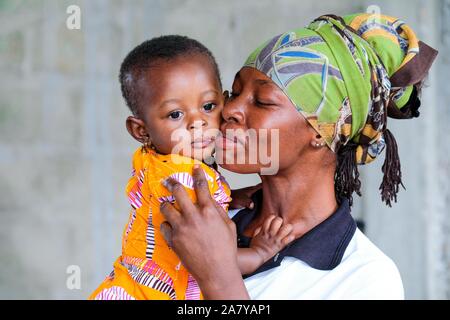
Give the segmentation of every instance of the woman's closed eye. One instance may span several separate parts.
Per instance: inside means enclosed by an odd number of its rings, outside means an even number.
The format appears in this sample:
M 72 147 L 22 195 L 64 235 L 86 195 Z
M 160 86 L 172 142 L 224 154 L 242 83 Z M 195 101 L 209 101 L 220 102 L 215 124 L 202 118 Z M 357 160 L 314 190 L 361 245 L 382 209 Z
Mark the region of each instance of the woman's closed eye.
M 276 104 L 274 100 L 269 98 L 257 96 L 255 96 L 254 101 L 257 106 L 267 107 L 268 106 L 275 106 Z
M 178 120 L 182 118 L 183 114 L 183 112 L 179 111 L 173 111 L 169 113 L 168 117 L 172 120 Z
M 268 101 L 262 101 L 258 99 L 256 99 L 255 102 L 257 105 L 264 106 L 271 106 L 276 105 L 272 102 Z

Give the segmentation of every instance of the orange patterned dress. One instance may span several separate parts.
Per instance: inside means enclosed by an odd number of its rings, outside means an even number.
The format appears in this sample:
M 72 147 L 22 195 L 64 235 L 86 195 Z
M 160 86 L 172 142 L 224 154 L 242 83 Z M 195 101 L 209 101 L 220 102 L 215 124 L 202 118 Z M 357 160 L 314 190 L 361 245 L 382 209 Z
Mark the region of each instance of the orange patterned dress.
M 160 231 L 160 224 L 165 220 L 159 209 L 161 202 L 168 201 L 176 204 L 172 195 L 161 183 L 163 179 L 171 177 L 183 184 L 191 199 L 195 202 L 196 196 L 193 187 L 192 171 L 194 164 L 200 164 L 206 175 L 211 195 L 226 211 L 231 200 L 229 186 L 217 171 L 197 160 L 173 154 L 167 155 L 160 155 L 152 150 L 144 152 L 140 147 L 133 156 L 133 167 L 132 176 L 127 184 L 126 191 L 131 207 L 129 220 L 123 232 L 122 249 L 122 255 L 115 261 L 113 271 L 91 295 L 88 299 L 113 300 L 135 299 L 192 300 L 202 299 L 202 295 L 196 281 L 186 270 L 177 256 L 166 243 Z

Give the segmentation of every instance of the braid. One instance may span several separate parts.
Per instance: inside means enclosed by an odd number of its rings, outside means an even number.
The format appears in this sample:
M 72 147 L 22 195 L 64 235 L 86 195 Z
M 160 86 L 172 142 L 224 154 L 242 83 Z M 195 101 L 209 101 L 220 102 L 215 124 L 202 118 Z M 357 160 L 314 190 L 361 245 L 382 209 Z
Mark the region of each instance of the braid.
M 355 191 L 358 196 L 361 196 L 361 182 L 359 178 L 359 173 L 356 158 L 356 144 L 350 143 L 338 149 L 337 156 L 337 161 L 335 177 L 335 191 L 337 199 L 348 199 L 350 206 L 353 204 L 353 194 Z M 400 161 L 398 154 L 397 144 L 392 134 L 389 130 L 385 130 L 384 135 L 386 143 L 386 154 L 385 161 L 382 167 L 383 179 L 379 188 L 382 200 L 387 206 L 391 207 L 393 202 L 397 202 L 397 196 L 400 185 L 405 189 L 402 181 L 402 177 Z
M 335 190 L 336 196 L 338 200 L 345 198 L 349 200 L 350 207 L 353 203 L 352 195 L 355 191 L 357 195 L 361 196 L 361 183 L 359 177 L 359 173 L 356 161 L 356 155 L 355 151 L 356 145 L 352 143 L 346 145 L 339 148 L 337 155 L 337 163 L 335 177 Z
M 402 182 L 402 177 L 400 161 L 398 153 L 398 149 L 396 141 L 394 137 L 390 131 L 386 129 L 383 135 L 385 139 L 386 143 L 386 151 L 385 160 L 383 166 L 382 165 L 383 178 L 382 182 L 379 188 L 381 192 L 381 196 L 382 200 L 391 208 L 391 201 L 397 202 L 397 194 L 399 190 L 400 184 L 405 190 L 405 188 Z

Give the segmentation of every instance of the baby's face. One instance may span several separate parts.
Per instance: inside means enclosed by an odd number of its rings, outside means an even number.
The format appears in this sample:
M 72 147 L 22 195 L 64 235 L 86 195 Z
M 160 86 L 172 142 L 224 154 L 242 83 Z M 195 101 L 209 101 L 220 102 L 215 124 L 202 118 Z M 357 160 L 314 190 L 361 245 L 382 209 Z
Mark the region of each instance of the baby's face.
M 182 57 L 165 62 L 163 61 L 150 68 L 147 76 L 142 79 L 139 89 L 144 93 L 142 107 L 143 119 L 151 142 L 158 152 L 164 154 L 177 154 L 197 159 L 201 161 L 210 157 L 214 150 L 216 137 L 219 133 L 219 128 L 221 120 L 221 111 L 223 107 L 223 97 L 219 83 L 213 67 L 207 58 L 201 55 L 194 55 L 186 57 Z

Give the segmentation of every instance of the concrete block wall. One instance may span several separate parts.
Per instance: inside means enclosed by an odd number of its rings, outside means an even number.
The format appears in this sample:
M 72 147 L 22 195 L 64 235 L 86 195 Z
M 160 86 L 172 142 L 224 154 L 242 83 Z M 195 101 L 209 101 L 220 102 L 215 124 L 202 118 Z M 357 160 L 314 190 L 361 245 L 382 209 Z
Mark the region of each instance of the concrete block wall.
M 368 236 L 398 264 L 403 277 L 408 298 L 449 297 L 450 245 L 448 210 L 444 208 L 450 204 L 448 150 L 448 124 L 450 111 L 445 103 L 448 93 L 446 79 L 450 66 L 445 54 L 449 52 L 449 26 L 442 9 L 449 5 L 447 0 L 423 1 L 356 1 L 268 0 L 227 1 L 183 0 L 131 0 L 48 0 L 24 1 L 0 0 L 0 158 L 0 298 L 13 299 L 84 299 L 110 271 L 113 262 L 120 253 L 121 232 L 128 217 L 128 205 L 123 191 L 130 173 L 131 154 L 138 145 L 127 133 L 124 124 L 128 112 L 122 100 L 117 79 L 120 62 L 129 50 L 146 39 L 163 34 L 184 34 L 200 40 L 215 54 L 222 72 L 224 87 L 229 88 L 235 73 L 252 49 L 271 36 L 303 25 L 323 13 L 343 14 L 366 10 L 367 6 L 374 3 L 380 6 L 382 12 L 401 16 L 419 30 L 419 35 L 441 49 L 441 59 L 430 77 L 431 90 L 426 97 L 424 117 L 413 123 L 395 124 L 394 131 L 401 147 L 407 190 L 400 195 L 400 204 L 391 210 L 384 209 L 378 199 L 379 167 L 375 166 L 364 171 L 365 196 L 355 205 L 354 214 L 366 220 Z M 81 30 L 66 29 L 67 7 L 74 4 L 81 8 Z M 69 265 L 78 265 L 81 271 L 81 290 L 69 290 L 66 285 Z M 253 184 L 259 180 L 256 176 L 242 177 L 227 173 L 231 185 L 237 187 Z M 425 145 L 426 154 L 419 151 Z

